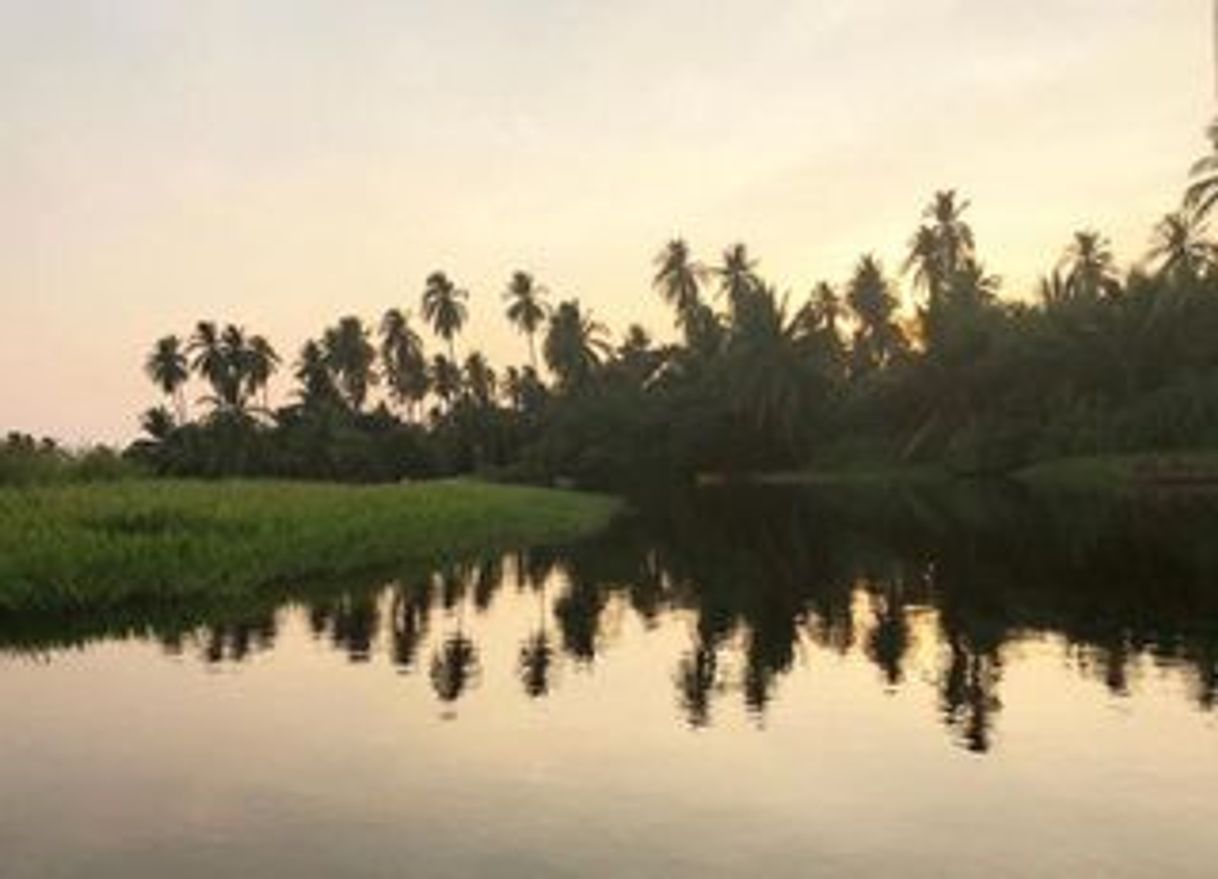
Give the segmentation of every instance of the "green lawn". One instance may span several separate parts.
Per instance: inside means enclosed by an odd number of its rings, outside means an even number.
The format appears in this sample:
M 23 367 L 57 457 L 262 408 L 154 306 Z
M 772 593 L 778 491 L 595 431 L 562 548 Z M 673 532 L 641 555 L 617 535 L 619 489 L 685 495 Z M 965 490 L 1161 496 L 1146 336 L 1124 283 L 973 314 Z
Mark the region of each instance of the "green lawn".
M 421 567 L 462 556 L 503 550 L 532 543 L 554 543 L 573 539 L 605 526 L 619 508 L 618 502 L 605 496 L 459 481 L 367 487 L 279 482 L 138 481 L 0 491 L 0 611 L 108 608 L 126 603 L 246 597 L 264 587 L 333 578 L 397 566 Z

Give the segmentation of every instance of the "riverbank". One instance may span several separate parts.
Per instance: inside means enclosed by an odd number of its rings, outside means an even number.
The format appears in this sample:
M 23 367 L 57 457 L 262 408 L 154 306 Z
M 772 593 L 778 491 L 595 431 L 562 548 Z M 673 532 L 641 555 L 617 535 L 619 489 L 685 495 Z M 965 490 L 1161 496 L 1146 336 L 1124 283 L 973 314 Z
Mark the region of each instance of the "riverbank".
M 113 483 L 0 490 L 0 612 L 65 610 L 115 607 L 134 602 L 158 603 L 247 597 L 265 587 L 332 578 L 399 566 L 415 569 L 463 556 L 502 551 L 521 545 L 570 541 L 605 526 L 621 507 L 617 500 L 600 495 L 458 481 L 368 487 L 284 482 L 133 480 Z
M 1218 450 L 1195 450 L 1184 452 L 1165 452 L 1071 457 L 1040 462 L 1005 475 L 971 477 L 954 474 L 945 467 L 934 465 L 864 465 L 823 470 L 816 469 L 766 474 L 749 477 L 749 481 L 768 484 L 826 486 L 933 485 L 956 482 L 1014 481 L 1035 487 L 1071 489 L 1146 490 L 1189 489 L 1198 490 L 1218 490 Z

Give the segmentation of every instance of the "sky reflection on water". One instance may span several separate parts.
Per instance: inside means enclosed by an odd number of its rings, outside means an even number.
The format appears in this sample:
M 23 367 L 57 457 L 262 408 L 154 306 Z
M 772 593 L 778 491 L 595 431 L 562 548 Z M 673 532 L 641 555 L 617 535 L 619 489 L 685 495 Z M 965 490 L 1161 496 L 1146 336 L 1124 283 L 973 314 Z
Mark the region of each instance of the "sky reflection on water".
M 1207 875 L 1214 862 L 1218 736 L 1214 715 L 1217 605 L 1211 503 L 1190 498 L 1155 507 L 1006 496 L 856 497 L 772 490 L 708 494 L 647 508 L 606 535 L 572 548 L 537 549 L 414 576 L 209 616 L 3 622 L 0 697 L 15 710 L 0 728 L 0 845 L 19 875 L 209 875 L 216 869 L 280 875 L 464 875 L 493 868 L 500 875 L 725 875 L 762 868 L 776 875 Z

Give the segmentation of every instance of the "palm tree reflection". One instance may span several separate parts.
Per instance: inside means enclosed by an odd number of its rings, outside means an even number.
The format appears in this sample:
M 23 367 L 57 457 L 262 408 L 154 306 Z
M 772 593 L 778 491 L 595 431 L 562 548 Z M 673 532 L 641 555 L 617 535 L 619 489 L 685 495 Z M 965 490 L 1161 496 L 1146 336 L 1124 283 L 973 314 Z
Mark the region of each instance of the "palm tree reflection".
M 1198 707 L 1211 711 L 1218 700 L 1217 554 L 1202 536 L 1218 528 L 1218 510 L 1199 504 L 1144 509 L 1117 505 L 1094 510 L 1079 499 L 1047 501 L 1025 496 L 866 496 L 734 489 L 666 499 L 600 537 L 562 551 L 532 550 L 497 561 L 449 565 L 429 576 L 311 598 L 303 604 L 313 635 L 359 663 L 369 663 L 382 636 L 393 667 L 411 673 L 429 649 L 429 682 L 437 700 L 451 706 L 480 681 L 480 651 L 464 627 L 465 605 L 486 613 L 507 580 L 536 594 L 536 621 L 515 651 L 515 676 L 526 697 L 535 700 L 553 693 L 555 671 L 564 658 L 587 665 L 613 645 L 612 628 L 629 612 L 647 629 L 689 624 L 693 642 L 672 667 L 657 671 L 657 678 L 675 690 L 676 712 L 689 728 L 707 728 L 716 721 L 716 699 L 731 695 L 760 722 L 778 695 L 778 686 L 806 647 L 872 662 L 888 691 L 933 681 L 941 721 L 963 747 L 982 754 L 994 746 L 1007 645 L 1032 639 L 1061 644 L 1073 667 L 1120 698 L 1138 689 L 1138 671 L 1149 663 L 1184 670 Z M 170 654 L 196 649 L 203 663 L 240 663 L 273 645 L 280 631 L 275 598 L 260 606 L 223 613 L 118 608 L 101 615 L 0 616 L 0 651 L 38 652 L 112 635 L 152 634 Z M 432 615 L 440 607 L 455 616 L 455 630 L 433 641 Z M 551 602 L 549 583 L 561 584 Z

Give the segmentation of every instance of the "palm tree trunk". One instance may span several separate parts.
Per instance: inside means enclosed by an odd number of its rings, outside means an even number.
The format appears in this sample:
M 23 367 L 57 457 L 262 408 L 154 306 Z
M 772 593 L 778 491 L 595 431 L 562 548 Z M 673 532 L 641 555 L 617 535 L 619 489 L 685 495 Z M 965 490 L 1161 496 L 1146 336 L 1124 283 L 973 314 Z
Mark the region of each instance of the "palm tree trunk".
M 528 336 L 529 344 L 530 362 L 532 368 L 535 374 L 537 370 L 537 364 L 535 346 L 535 332 L 529 332 Z

